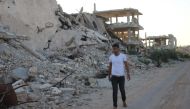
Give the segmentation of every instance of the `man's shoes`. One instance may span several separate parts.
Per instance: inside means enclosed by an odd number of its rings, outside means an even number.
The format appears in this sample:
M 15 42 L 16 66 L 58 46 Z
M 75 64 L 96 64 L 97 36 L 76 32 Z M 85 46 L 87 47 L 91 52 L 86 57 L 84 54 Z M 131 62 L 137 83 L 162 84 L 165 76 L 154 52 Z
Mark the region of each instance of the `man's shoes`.
M 113 107 L 113 109 L 117 109 L 117 107 Z
M 126 102 L 123 102 L 123 107 L 128 107 L 128 106 Z

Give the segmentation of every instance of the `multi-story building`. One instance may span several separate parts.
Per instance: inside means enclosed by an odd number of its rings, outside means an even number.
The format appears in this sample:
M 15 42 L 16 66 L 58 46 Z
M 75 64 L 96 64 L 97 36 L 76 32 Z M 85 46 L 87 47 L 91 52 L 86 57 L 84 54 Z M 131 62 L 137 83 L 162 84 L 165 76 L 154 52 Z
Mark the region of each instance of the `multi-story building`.
M 142 41 L 141 43 L 139 36 L 140 37 L 139 31 L 142 30 L 143 30 L 143 28 L 139 23 L 139 16 L 143 14 L 136 9 L 130 8 L 126 8 L 124 9 L 120 9 L 104 11 L 98 11 L 94 10 L 94 13 L 95 15 L 103 17 L 107 19 L 106 23 L 108 26 L 107 30 L 108 29 L 112 31 L 112 32 L 124 42 L 127 44 L 127 49 L 130 51 L 138 51 L 140 46 L 142 45 Z

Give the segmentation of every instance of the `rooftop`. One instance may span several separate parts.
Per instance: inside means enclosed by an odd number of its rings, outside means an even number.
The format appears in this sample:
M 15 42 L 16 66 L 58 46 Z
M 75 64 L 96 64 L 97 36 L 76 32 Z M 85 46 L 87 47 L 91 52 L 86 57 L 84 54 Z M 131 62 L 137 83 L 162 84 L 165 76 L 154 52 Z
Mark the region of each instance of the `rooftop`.
M 143 30 L 144 28 L 138 24 L 132 23 L 133 22 L 129 23 L 120 23 L 110 24 L 110 27 L 115 31 L 127 31 L 125 30 L 130 28 L 134 30 Z
M 138 11 L 138 9 L 129 8 L 125 8 L 123 9 L 118 9 L 112 10 L 100 11 L 96 11 L 94 12 L 96 15 L 108 18 L 113 17 L 122 17 L 127 16 L 138 15 L 142 15 L 142 13 Z
M 163 35 L 161 36 L 149 36 L 145 39 L 153 40 L 158 39 L 169 39 L 169 36 Z

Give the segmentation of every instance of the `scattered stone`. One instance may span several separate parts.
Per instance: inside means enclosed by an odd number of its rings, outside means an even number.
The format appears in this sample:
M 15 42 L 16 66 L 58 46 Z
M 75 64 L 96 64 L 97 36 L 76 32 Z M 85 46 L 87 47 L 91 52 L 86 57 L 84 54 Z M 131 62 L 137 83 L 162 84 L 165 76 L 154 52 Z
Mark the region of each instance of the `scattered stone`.
M 62 93 L 62 91 L 56 87 L 51 87 L 52 93 L 51 91 L 52 95 L 58 95 Z
M 23 101 L 26 100 L 28 100 L 28 96 L 27 93 L 32 91 L 29 90 L 32 89 L 28 86 L 23 86 L 27 84 L 22 80 L 18 80 L 20 81 L 16 81 L 16 82 L 12 84 L 13 88 L 16 89 L 15 92 L 18 97 L 21 97 L 19 99 Z M 27 95 L 27 96 L 26 97 L 26 95 Z M 23 98 L 22 99 L 22 97 L 23 97 Z
M 103 88 L 111 88 L 112 86 L 111 87 L 111 82 L 106 78 L 102 79 L 97 79 L 97 83 L 98 87 Z
M 86 94 L 91 93 L 92 90 L 98 90 L 99 87 L 108 88 L 112 86 L 106 77 L 107 75 L 108 58 L 111 53 L 110 48 L 111 42 L 120 42 L 118 39 L 112 38 L 106 33 L 103 23 L 99 22 L 101 19 L 89 14 L 80 12 L 80 14 L 75 17 L 66 13 L 57 5 L 56 1 L 52 0 L 51 3 L 46 0 L 39 1 L 41 5 L 37 4 L 39 0 L 33 0 L 31 3 L 23 2 L 23 0 L 16 0 L 14 4 L 20 4 L 10 8 L 8 10 L 3 7 L 12 6 L 8 0 L 3 0 L 5 6 L 0 7 L 0 12 L 4 13 L 0 17 L 2 24 L 6 24 L 10 27 L 10 31 L 14 31 L 19 34 L 25 34 L 30 36 L 31 40 L 21 42 L 24 40 L 23 36 L 17 36 L 8 32 L 5 34 L 0 31 L 0 80 L 5 78 L 2 73 L 6 74 L 6 83 L 10 83 L 15 82 L 11 85 L 15 88 L 27 83 L 30 86 L 20 88 L 15 91 L 19 101 L 25 102 L 29 100 L 39 100 L 39 103 L 30 105 L 31 104 L 23 104 L 20 108 L 18 105 L 18 109 L 32 108 L 33 109 L 57 109 L 57 107 L 72 106 L 83 104 L 82 102 L 77 102 L 70 98 L 74 97 L 79 100 L 79 94 Z M 129 67 L 133 67 L 135 74 L 140 72 L 135 69 L 140 69 L 135 66 L 140 66 L 144 67 L 142 62 L 139 61 L 137 56 L 129 56 L 129 60 L 132 64 Z M 67 77 L 61 84 L 53 87 L 54 84 L 61 81 L 64 77 Z M 122 50 L 125 50 L 126 46 L 121 46 Z M 67 75 L 73 72 L 75 72 L 68 77 Z M 31 12 L 29 16 L 24 14 Z M 54 14 L 54 10 L 56 10 L 56 17 Z M 91 29 L 84 27 L 88 25 Z M 39 16 L 39 12 L 44 14 Z M 5 26 L 0 25 L 0 29 Z M 141 60 L 146 64 L 146 60 Z M 6 10 L 9 11 L 7 16 Z M 90 99 L 85 100 L 90 102 Z M 27 5 L 32 3 L 34 5 Z M 25 6 L 23 7 L 16 7 L 18 6 Z M 62 88 L 64 87 L 71 87 L 69 88 Z M 7 75 L 6 72 L 10 72 Z M 104 28 L 99 28 L 100 26 Z M 28 7 L 30 8 L 23 8 Z
M 96 87 L 97 85 L 97 80 L 94 78 L 89 78 L 89 82 L 91 87 Z
M 12 84 L 13 88 L 16 88 L 23 85 L 27 85 L 26 84 L 22 79 L 17 81 Z
M 35 77 L 36 76 L 38 71 L 37 67 L 31 67 L 29 70 L 29 76 L 31 77 Z
M 74 92 L 76 90 L 72 88 L 60 88 L 60 90 L 62 90 L 64 92 Z
M 50 88 L 52 85 L 48 83 L 42 85 L 41 84 L 40 89 L 43 90 Z
M 61 81 L 63 78 L 54 78 L 48 83 L 55 84 Z
M 10 75 L 13 79 L 17 80 L 21 79 L 26 81 L 29 77 L 28 73 L 28 69 L 26 68 L 21 67 L 17 68 L 13 70 L 12 71 L 10 74 Z
M 44 79 L 46 77 L 43 75 L 39 75 L 39 77 Z
M 21 102 L 25 102 L 29 101 L 29 98 L 27 93 L 20 93 L 22 94 L 17 94 L 17 100 Z

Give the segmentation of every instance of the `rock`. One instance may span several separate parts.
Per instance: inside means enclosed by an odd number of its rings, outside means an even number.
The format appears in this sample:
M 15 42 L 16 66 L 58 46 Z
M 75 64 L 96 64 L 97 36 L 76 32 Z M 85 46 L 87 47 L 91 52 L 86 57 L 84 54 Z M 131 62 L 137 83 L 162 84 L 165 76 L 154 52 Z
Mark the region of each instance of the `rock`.
M 37 67 L 31 67 L 29 70 L 29 76 L 31 77 L 35 77 L 36 76 L 38 71 Z
M 64 92 L 72 92 L 73 91 L 74 93 L 75 89 L 73 88 L 60 88 L 60 90 L 62 90 Z
M 12 71 L 10 74 L 10 75 L 13 79 L 17 80 L 21 79 L 26 81 L 29 77 L 28 73 L 28 69 L 26 68 L 21 67 L 17 68 L 13 70 Z
M 51 87 L 52 85 L 48 83 L 45 84 L 40 86 L 40 89 L 43 90 L 44 90 Z
M 13 88 L 19 87 L 19 86 L 27 84 L 22 80 L 19 80 L 17 81 L 12 84 Z
M 106 78 L 104 79 L 97 79 L 97 83 L 98 87 L 103 88 L 111 88 L 112 86 L 111 87 L 111 82 Z
M 63 78 L 55 78 L 54 81 L 56 82 L 60 82 Z
M 152 63 L 151 63 L 147 66 L 151 68 L 152 68 L 156 66 Z
M 27 93 L 20 93 L 22 94 L 17 94 L 17 100 L 20 102 L 25 102 L 29 101 L 29 98 Z
M 77 89 L 76 89 L 73 94 L 73 96 L 78 96 L 80 93 L 81 92 Z
M 40 96 L 32 93 L 29 93 L 28 96 L 30 101 L 36 101 L 40 99 Z
M 47 83 L 45 80 L 45 76 L 43 75 L 39 75 L 39 79 L 38 77 L 37 81 L 43 84 Z
M 96 87 L 97 85 L 97 80 L 94 78 L 89 78 L 89 82 L 91 87 Z
M 46 77 L 43 75 L 39 75 L 40 78 L 44 79 Z
M 100 69 L 100 72 L 95 74 L 95 77 L 98 78 L 106 78 L 106 77 L 108 74 L 108 69 L 105 68 L 103 69 L 104 68 Z
M 0 70 L 4 70 L 5 66 L 1 64 L 0 63 Z M 0 62 L 1 63 L 1 60 Z
M 56 87 L 51 87 L 52 91 L 52 93 L 51 91 L 52 95 L 58 95 L 62 93 L 62 91 Z
M 23 80 L 20 80 L 16 81 L 16 82 L 12 84 L 13 88 L 17 88 L 18 87 L 26 84 Z M 22 93 L 27 92 L 27 91 L 26 87 L 22 87 L 15 90 L 15 91 L 18 95 L 18 93 Z
M 49 81 L 49 83 L 54 84 L 55 84 L 61 81 L 63 78 L 53 78 L 53 79 Z
M 84 83 L 86 86 L 90 86 L 90 83 L 88 78 L 86 79 L 85 79 Z
M 21 94 L 26 92 L 27 91 L 23 88 L 19 88 L 15 90 L 16 95 L 17 94 Z

